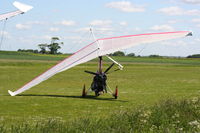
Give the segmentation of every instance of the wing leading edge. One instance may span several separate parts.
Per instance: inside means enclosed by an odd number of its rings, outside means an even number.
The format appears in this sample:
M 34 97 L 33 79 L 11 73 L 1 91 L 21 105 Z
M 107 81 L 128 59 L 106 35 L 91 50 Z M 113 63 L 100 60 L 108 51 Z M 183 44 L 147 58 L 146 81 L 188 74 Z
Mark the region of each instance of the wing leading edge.
M 86 46 L 75 53 L 49 69 L 45 72 L 41 74 L 14 92 L 13 92 L 9 90 L 8 93 L 12 96 L 13 96 L 17 95 L 46 80 L 56 74 L 71 68 L 79 64 L 81 64 L 91 60 L 99 56 L 103 56 L 114 52 L 117 51 L 129 48 L 140 44 L 147 43 L 157 42 L 160 41 L 184 37 L 191 35 L 191 32 L 187 31 L 179 31 L 177 32 L 171 32 L 155 33 L 143 34 L 124 36 L 116 37 L 99 39 L 92 43 Z
M 0 15 L 0 21 L 6 19 L 13 17 L 19 14 L 22 14 L 32 9 L 34 7 L 24 4 L 23 4 L 19 2 L 16 1 L 12 4 L 17 8 L 19 9 L 16 11 L 11 12 L 3 14 Z

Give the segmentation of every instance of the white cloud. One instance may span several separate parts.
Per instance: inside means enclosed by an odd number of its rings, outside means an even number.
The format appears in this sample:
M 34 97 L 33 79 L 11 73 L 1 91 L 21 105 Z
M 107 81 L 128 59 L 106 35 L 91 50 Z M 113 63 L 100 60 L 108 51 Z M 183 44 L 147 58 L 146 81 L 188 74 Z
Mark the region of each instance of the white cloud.
M 196 16 L 194 15 L 199 16 L 200 14 L 200 10 L 196 9 L 192 9 L 194 10 L 189 10 L 185 11 L 186 16 L 187 15 L 191 15 Z
M 59 30 L 59 28 L 53 27 L 52 26 L 49 30 L 53 32 L 58 32 Z
M 141 31 L 141 28 L 137 27 L 132 30 L 138 32 Z
M 52 36 L 46 35 L 42 36 L 41 37 L 41 38 L 47 40 L 51 40 Z
M 120 1 L 118 2 L 111 2 L 106 4 L 105 6 L 109 8 L 114 8 L 119 10 L 123 12 L 144 12 L 145 10 L 146 9 L 142 6 L 136 5 L 132 3 L 129 1 Z
M 164 41 L 160 42 L 161 45 L 170 46 L 186 46 L 189 44 L 186 42 L 181 40 L 179 41 Z
M 199 27 L 197 28 L 200 28 L 200 24 L 199 24 L 195 26 Z
M 199 44 L 200 40 L 199 38 L 195 38 L 197 39 L 194 39 L 194 41 L 198 42 Z
M 39 21 L 31 21 L 27 22 L 27 24 L 32 25 L 43 25 L 47 24 L 47 22 Z
M 150 28 L 151 30 L 158 31 L 174 31 L 174 28 L 169 25 L 165 25 L 167 24 L 163 25 L 156 25 Z
M 196 18 L 198 19 L 192 19 L 192 22 L 199 23 L 200 23 L 200 18 Z
M 64 37 L 64 39 L 71 40 L 79 40 L 83 38 L 80 36 L 66 36 L 68 37 Z
M 102 35 L 102 37 L 106 36 L 110 36 L 114 34 L 114 29 L 109 27 L 100 27 L 102 28 L 98 28 L 94 29 L 95 33 L 97 33 L 101 35 Z
M 183 2 L 189 4 L 200 4 L 200 0 L 180 0 Z
M 112 21 L 110 20 L 95 20 L 91 22 L 90 21 L 90 25 L 95 26 L 108 26 L 112 24 Z
M 8 35 L 10 34 L 6 31 L 0 31 L 0 34 L 4 34 L 5 35 L 3 36 Z
M 77 32 L 89 32 L 90 31 L 90 27 L 83 27 L 85 28 L 80 28 L 74 31 Z
M 99 28 L 94 28 L 93 30 L 94 34 L 98 36 L 98 35 L 103 36 L 109 36 L 113 35 L 114 31 L 113 33 L 114 29 L 110 27 L 97 27 Z M 77 32 L 88 32 L 89 34 L 90 28 L 91 27 L 83 27 L 85 28 L 80 28 L 74 31 Z
M 185 10 L 179 7 L 175 6 L 171 6 L 171 7 L 162 8 L 157 11 L 163 13 L 164 13 L 164 14 L 173 16 L 178 15 L 188 15 L 195 16 L 196 14 L 196 16 L 200 15 L 200 10 L 196 9 L 189 10 Z
M 119 23 L 121 26 L 127 26 L 129 24 L 125 21 L 123 21 Z
M 23 37 L 19 37 L 18 40 L 22 43 L 30 43 L 28 44 L 33 43 L 33 40 L 29 38 Z
M 2 36 L 2 35 L 6 38 L 10 39 L 11 37 L 10 33 L 6 31 L 0 31 L 0 35 Z
M 59 24 L 67 26 L 72 26 L 76 25 L 76 22 L 71 20 L 64 20 L 58 23 Z
M 178 22 L 178 20 L 170 20 L 166 23 L 173 24 L 174 24 Z
M 25 22 L 24 24 L 16 24 L 16 26 L 15 27 L 20 30 L 26 30 L 31 28 L 32 26 L 37 25 L 46 25 L 47 23 L 48 22 L 38 21 L 27 21 L 29 22 Z
M 16 24 L 16 28 L 20 30 L 26 30 L 32 28 L 28 25 L 24 24 Z
M 168 8 L 163 8 L 158 10 L 159 12 L 169 15 L 183 15 L 183 11 L 184 13 L 183 9 L 182 9 L 178 7 L 166 7 Z

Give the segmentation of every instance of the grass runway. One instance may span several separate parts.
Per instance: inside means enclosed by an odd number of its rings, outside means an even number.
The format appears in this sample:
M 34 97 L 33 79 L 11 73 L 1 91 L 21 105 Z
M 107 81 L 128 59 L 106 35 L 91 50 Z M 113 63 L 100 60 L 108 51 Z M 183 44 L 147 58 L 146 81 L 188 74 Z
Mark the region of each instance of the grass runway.
M 136 109 L 142 106 L 149 107 L 163 100 L 170 99 L 176 99 L 176 100 L 188 98 L 197 97 L 200 95 L 200 60 L 196 59 L 181 59 L 142 58 L 120 57 L 113 57 L 124 65 L 124 70 L 115 72 L 108 75 L 108 85 L 114 90 L 115 86 L 119 85 L 119 99 L 113 99 L 111 95 L 107 94 L 97 97 L 93 97 L 93 92 L 86 98 L 80 98 L 81 95 L 83 84 L 86 84 L 86 88 L 90 86 L 93 76 L 83 72 L 85 70 L 96 71 L 97 67 L 96 60 L 80 65 L 58 74 L 25 92 L 18 96 L 12 97 L 8 95 L 7 90 L 11 90 L 13 91 L 20 87 L 65 57 L 62 55 L 51 56 L 45 55 L 40 55 L 17 53 L 10 52 L 9 56 L 6 56 L 7 52 L 0 52 L 0 122 L 8 124 L 18 123 L 26 121 L 32 122 L 50 118 L 60 119 L 64 121 L 70 121 L 80 117 L 99 118 L 106 118 L 110 116 L 115 112 L 124 111 L 128 109 Z M 105 59 L 104 70 L 112 63 Z

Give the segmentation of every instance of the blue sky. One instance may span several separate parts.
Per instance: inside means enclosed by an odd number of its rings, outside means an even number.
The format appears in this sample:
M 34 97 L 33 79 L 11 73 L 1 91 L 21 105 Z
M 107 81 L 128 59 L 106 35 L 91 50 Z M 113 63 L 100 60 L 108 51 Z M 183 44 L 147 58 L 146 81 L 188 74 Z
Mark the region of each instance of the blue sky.
M 8 20 L 6 24 L 5 36 L 3 41 L 2 48 L 4 50 L 31 49 L 38 49 L 38 44 L 43 43 L 50 43 L 50 38 L 54 36 L 58 36 L 64 44 L 60 51 L 64 53 L 72 53 L 94 40 L 90 36 L 89 27 L 93 27 L 96 38 L 135 34 L 157 32 L 188 30 L 193 31 L 193 37 L 183 38 L 170 41 L 166 41 L 157 43 L 140 45 L 123 51 L 127 53 L 133 52 L 138 55 L 146 55 L 155 54 L 173 56 L 185 56 L 200 53 L 200 0 L 150 0 L 152 1 L 144 0 L 138 1 L 134 0 L 125 1 L 111 0 L 56 0 L 49 1 L 47 0 L 38 1 L 34 0 L 19 0 L 19 2 L 25 3 L 33 6 L 33 9 L 25 14 L 14 17 Z M 14 0 L 7 0 L 5 1 L 1 1 L 0 8 L 0 13 L 10 12 L 17 9 L 12 4 Z M 0 21 L 0 32 L 2 29 L 4 21 Z

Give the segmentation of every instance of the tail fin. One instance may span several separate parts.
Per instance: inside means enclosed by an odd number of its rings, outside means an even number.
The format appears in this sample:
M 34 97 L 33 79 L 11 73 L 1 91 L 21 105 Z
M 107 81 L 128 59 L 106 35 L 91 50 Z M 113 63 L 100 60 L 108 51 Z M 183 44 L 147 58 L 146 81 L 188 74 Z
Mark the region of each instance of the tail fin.
M 12 96 L 15 96 L 14 92 L 13 92 L 9 90 L 8 89 L 8 93 Z
M 12 4 L 21 11 L 25 13 L 26 12 L 32 9 L 33 7 L 29 5 L 27 5 L 16 1 Z

